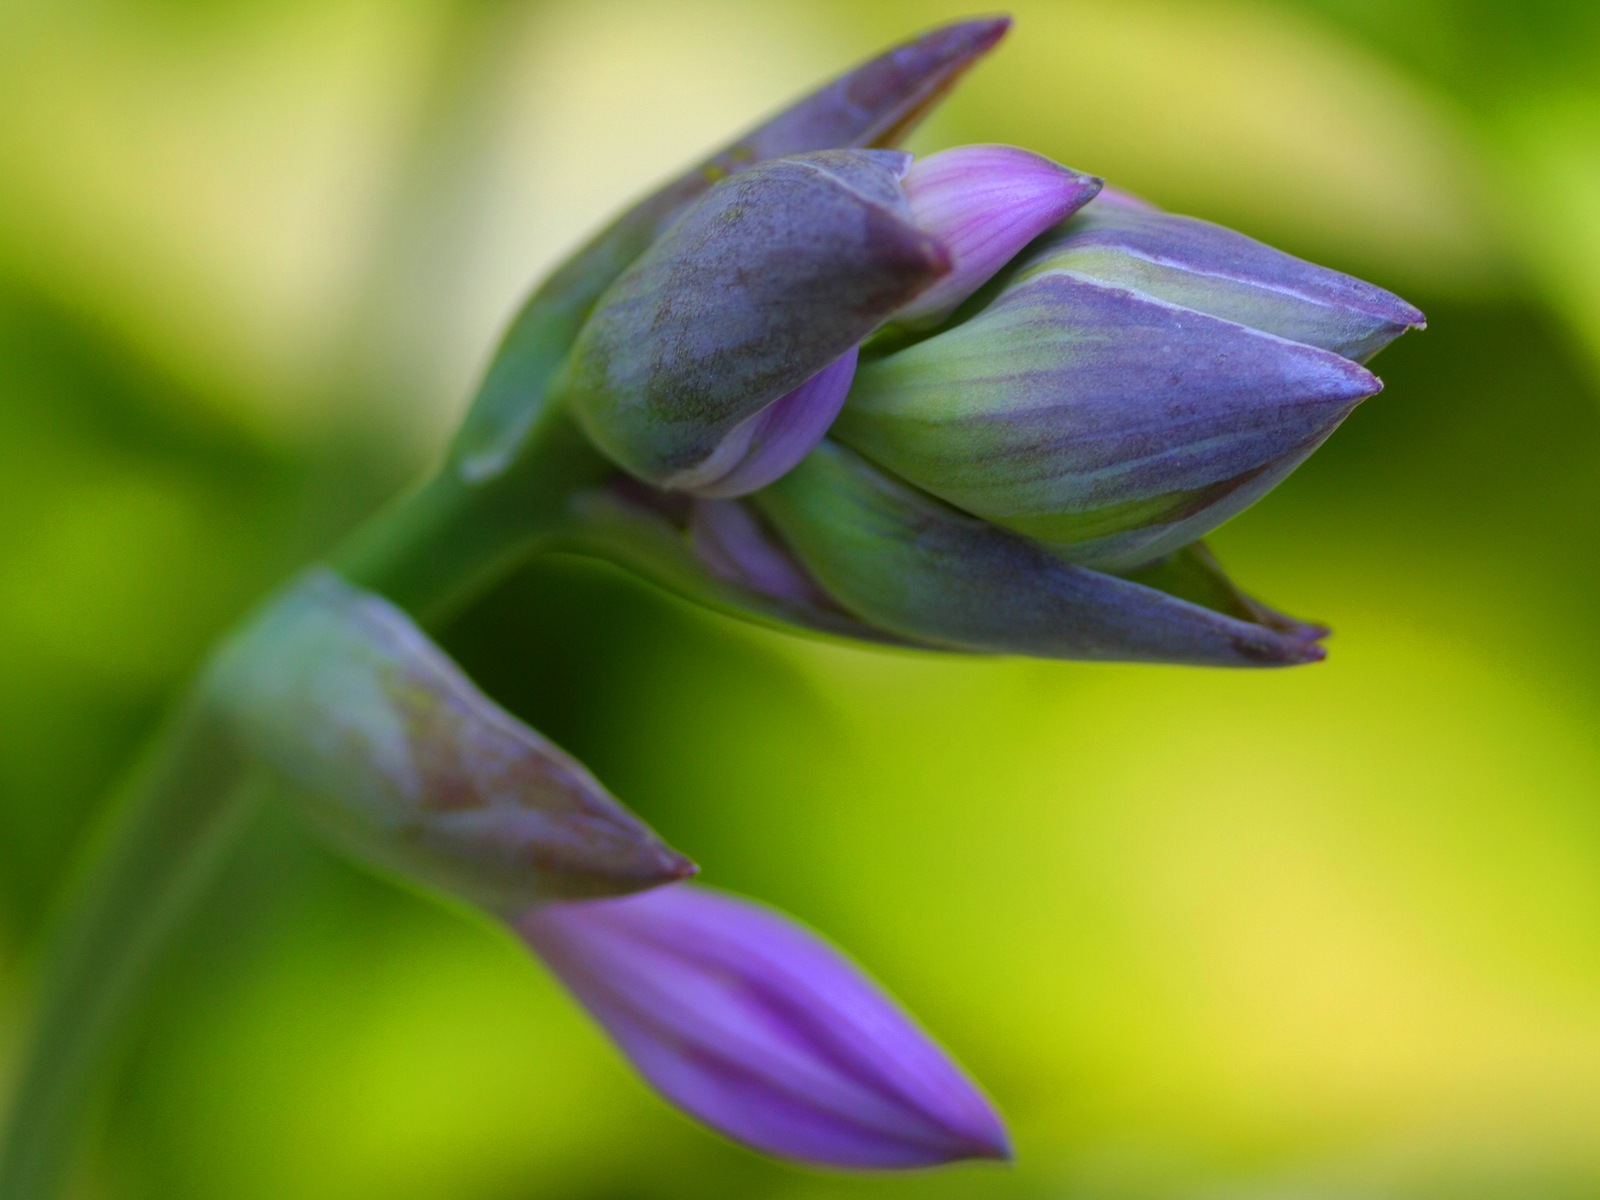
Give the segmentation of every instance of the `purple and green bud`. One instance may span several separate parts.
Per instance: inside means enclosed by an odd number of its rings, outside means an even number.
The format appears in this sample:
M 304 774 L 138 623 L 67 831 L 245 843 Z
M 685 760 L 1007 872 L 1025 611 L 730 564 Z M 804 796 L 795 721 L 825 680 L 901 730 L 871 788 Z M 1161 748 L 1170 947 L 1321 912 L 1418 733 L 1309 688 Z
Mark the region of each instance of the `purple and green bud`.
M 920 491 L 836 443 L 825 441 L 796 470 L 752 499 L 794 557 L 837 605 L 877 630 L 909 642 L 958 651 L 1081 660 L 1138 661 L 1233 667 L 1293 665 L 1321 660 L 1325 653 L 1316 641 L 1327 630 L 1242 608 L 1233 589 L 1224 601 L 1174 575 L 1175 593 L 1162 590 L 1159 576 L 1146 583 L 1067 562 L 1036 541 L 956 509 Z
M 828 422 L 788 411 L 768 430 L 764 410 L 822 373 L 828 377 L 802 392 L 802 400 L 836 412 L 840 359 L 951 268 L 943 246 L 912 223 L 900 181 L 910 157 L 894 151 L 828 151 L 769 162 L 722 181 L 654 243 L 602 296 L 552 386 L 599 448 L 633 476 L 660 487 L 732 494 L 731 478 L 749 489 L 766 482 L 809 448 L 794 432 L 820 437 Z M 752 447 L 761 432 L 771 440 Z M 759 462 L 746 462 L 755 447 Z
M 896 323 L 913 328 L 933 326 L 946 317 L 1037 237 L 1093 199 L 1103 184 L 1099 179 L 1081 174 L 1031 152 L 1006 145 L 971 145 L 940 152 L 912 163 L 903 183 L 914 222 L 947 248 L 954 268 L 896 315 Z
M 633 206 L 576 253 L 532 294 L 508 330 L 452 449 L 453 460 L 465 478 L 481 480 L 500 474 L 513 462 L 546 405 L 546 388 L 598 298 L 650 245 L 717 182 L 775 158 L 841 148 L 893 147 L 1006 33 L 1012 22 L 1004 16 L 950 24 L 886 51 L 807 95 Z
M 324 570 L 309 574 L 270 604 L 226 646 L 211 679 L 212 691 L 248 752 L 291 788 L 316 823 L 356 856 L 492 909 L 505 910 L 543 901 L 623 894 L 682 878 L 695 870 L 619 803 L 575 760 L 489 700 L 398 608 Z
M 1118 570 L 1146 563 L 1196 540 L 1258 499 L 1304 460 L 1380 382 L 1363 367 L 1337 354 L 1068 272 L 1049 270 L 1012 280 L 975 316 L 920 342 L 860 366 L 850 399 L 836 426 L 836 437 L 881 465 L 956 507 L 1036 539 L 1073 561 Z
M 1391 293 L 1363 281 L 1292 256 L 1239 233 L 1199 219 L 1163 212 L 1120 194 L 1090 205 L 1028 250 L 1018 263 L 1017 278 L 1022 281 L 1047 272 L 1062 272 L 1133 292 L 1365 362 L 1408 329 L 1425 327 L 1422 312 Z
M 779 478 L 826 434 L 851 388 L 859 344 L 892 319 L 906 329 L 936 323 L 984 284 L 1029 242 L 1094 196 L 1100 182 L 1010 146 L 974 146 L 951 150 L 910 166 L 910 157 L 887 151 L 838 151 L 781 159 L 728 179 L 706 195 L 601 297 L 554 386 L 600 449 L 635 477 L 659 487 L 716 497 L 745 495 Z
M 1009 1159 L 1008 1133 L 992 1105 L 951 1058 L 851 961 L 815 934 L 767 907 L 705 888 L 680 885 L 622 899 L 539 907 L 516 918 L 512 925 L 597 1020 L 632 1063 L 667 1099 L 724 1135 L 764 1153 L 817 1166 L 843 1168 L 917 1168 L 974 1158 Z

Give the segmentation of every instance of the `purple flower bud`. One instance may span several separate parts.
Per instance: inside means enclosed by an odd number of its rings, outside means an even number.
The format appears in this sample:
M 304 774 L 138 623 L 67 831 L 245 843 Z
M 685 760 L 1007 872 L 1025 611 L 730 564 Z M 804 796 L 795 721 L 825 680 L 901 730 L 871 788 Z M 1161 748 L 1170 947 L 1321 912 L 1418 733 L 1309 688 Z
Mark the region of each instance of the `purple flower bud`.
M 734 479 L 734 490 L 804 453 L 803 437 L 820 436 L 821 414 L 836 404 L 840 375 L 832 372 L 800 397 L 796 412 L 780 412 L 755 446 L 758 429 L 745 423 L 845 357 L 889 316 L 950 270 L 945 249 L 911 223 L 899 181 L 908 157 L 889 151 L 833 151 L 773 161 L 731 177 L 712 189 L 607 290 L 578 336 L 564 370 L 552 384 L 598 447 L 633 476 L 658 486 L 687 488 Z M 741 470 L 753 445 L 757 460 Z
M 1124 197 L 1092 204 L 1030 250 L 1020 267 L 1019 280 L 1045 272 L 1067 272 L 1330 351 L 1363 363 L 1408 329 L 1424 327 L 1424 314 L 1397 296 L 1365 282 L 1294 257 L 1234 231 L 1204 221 L 1163 212 Z
M 811 932 L 766 907 L 707 889 L 682 886 L 618 900 L 538 907 L 514 919 L 513 926 L 586 1007 L 645 1078 L 670 1101 L 732 1139 L 772 1155 L 821 1166 L 853 1168 L 919 1168 L 967 1158 L 1009 1158 L 1008 1137 L 998 1114 L 958 1066 L 846 957 Z
M 1010 18 L 994 17 L 950 24 L 886 51 L 809 94 L 635 205 L 576 253 L 533 294 L 509 328 L 452 450 L 463 474 L 478 480 L 506 470 L 542 410 L 547 383 L 601 293 L 710 187 L 721 179 L 775 158 L 837 148 L 893 146 L 1010 28 Z
M 800 466 L 753 499 L 809 573 L 837 603 L 868 624 L 909 641 L 956 650 L 1050 658 L 1164 662 L 1222 666 L 1296 665 L 1324 658 L 1313 627 L 1283 628 L 1254 614 L 1213 608 L 1204 595 L 1196 602 L 1135 581 L 1069 563 L 1032 540 L 946 506 L 827 439 Z
M 1121 571 L 1153 560 L 1197 539 L 1262 496 L 1313 451 L 1362 400 L 1382 387 L 1367 370 L 1339 355 L 1064 272 L 1048 271 L 1007 285 L 997 299 L 968 321 L 859 368 L 853 393 L 835 427 L 838 438 L 918 486 L 965 510 L 1049 544 L 1075 561 Z
M 1029 151 L 1002 145 L 969 145 L 917 160 L 905 176 L 904 185 L 914 222 L 949 249 L 953 271 L 924 292 L 897 315 L 896 322 L 912 327 L 931 326 L 944 318 L 1028 244 L 1093 198 L 1100 189 L 1101 180 L 1075 172 Z
M 248 750 L 294 789 L 315 821 L 359 857 L 497 910 L 541 901 L 626 893 L 682 878 L 695 869 L 610 796 L 580 764 L 488 700 L 402 612 L 381 598 L 353 587 L 328 571 L 315 571 L 268 605 L 226 648 L 210 684 Z
M 671 487 L 707 497 L 733 497 L 753 492 L 785 474 L 824 436 L 842 408 L 853 380 L 860 350 L 855 347 L 790 392 L 733 429 L 705 464 L 671 481 Z

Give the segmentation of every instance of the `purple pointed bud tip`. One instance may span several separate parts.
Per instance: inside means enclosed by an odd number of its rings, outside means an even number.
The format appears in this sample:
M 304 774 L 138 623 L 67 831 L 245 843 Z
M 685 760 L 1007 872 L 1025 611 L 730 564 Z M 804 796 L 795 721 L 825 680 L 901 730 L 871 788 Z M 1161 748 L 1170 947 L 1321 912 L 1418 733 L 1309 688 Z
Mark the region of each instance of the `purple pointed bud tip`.
M 903 181 L 913 221 L 948 249 L 953 268 L 897 314 L 897 321 L 914 326 L 936 323 L 979 288 L 1027 244 L 1094 198 L 1102 188 L 1102 180 L 1072 170 L 1031 152 L 1004 145 L 970 145 L 935 154 L 914 163 Z
M 688 886 L 663 888 L 625 900 L 539 906 L 513 919 L 514 928 L 595 1017 L 638 1070 L 671 1102 L 733 1139 L 771 1155 L 821 1166 L 849 1168 L 916 1168 L 970 1158 L 1009 1159 L 1010 1143 L 998 1113 L 953 1061 L 879 988 L 832 945 L 771 909 L 722 893 Z

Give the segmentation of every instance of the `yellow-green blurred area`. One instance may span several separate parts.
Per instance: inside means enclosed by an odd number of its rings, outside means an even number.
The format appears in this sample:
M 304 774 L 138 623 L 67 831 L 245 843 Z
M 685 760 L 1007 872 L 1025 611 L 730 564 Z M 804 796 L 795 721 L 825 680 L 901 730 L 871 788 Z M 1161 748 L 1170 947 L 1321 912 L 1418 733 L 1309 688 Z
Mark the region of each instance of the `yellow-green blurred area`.
M 781 904 L 852 950 L 986 1083 L 1015 1126 L 1019 1164 L 906 1177 L 824 1177 L 772 1164 L 706 1135 L 649 1094 L 553 983 L 505 935 L 341 863 L 278 812 L 265 815 L 162 975 L 110 1093 L 81 1194 L 101 1200 L 613 1200 L 853 1197 L 1315 1200 L 1600 1196 L 1600 6 L 1590 0 L 1024 1 L 1011 40 L 952 97 L 915 144 L 1012 141 L 1400 291 L 1432 321 L 1377 360 L 1388 386 L 1285 486 L 1214 539 L 1220 556 L 1251 590 L 1338 630 L 1326 665 L 1273 674 L 920 657 L 784 638 L 695 611 L 612 570 L 565 559 L 527 568 L 444 631 L 444 641 L 492 694 L 570 749 L 719 883 Z M 808 85 L 910 32 L 964 12 L 955 3 L 697 0 L 8 0 L 0 19 L 0 1063 L 13 1052 L 42 922 L 106 789 L 206 646 L 263 589 L 329 546 L 437 452 L 512 306 L 536 276 L 621 203 Z

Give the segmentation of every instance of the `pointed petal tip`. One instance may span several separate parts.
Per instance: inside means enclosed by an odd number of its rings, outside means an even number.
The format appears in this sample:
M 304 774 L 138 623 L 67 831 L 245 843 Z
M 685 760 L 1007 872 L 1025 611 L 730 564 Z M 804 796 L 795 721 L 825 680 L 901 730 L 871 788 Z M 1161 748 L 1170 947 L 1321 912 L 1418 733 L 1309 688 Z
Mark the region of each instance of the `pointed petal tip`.
M 996 14 L 991 16 L 974 18 L 937 28 L 926 35 L 924 41 L 929 42 L 949 42 L 951 56 L 968 55 L 976 56 L 989 50 L 1005 37 L 1014 24 L 1014 19 L 1008 14 Z

